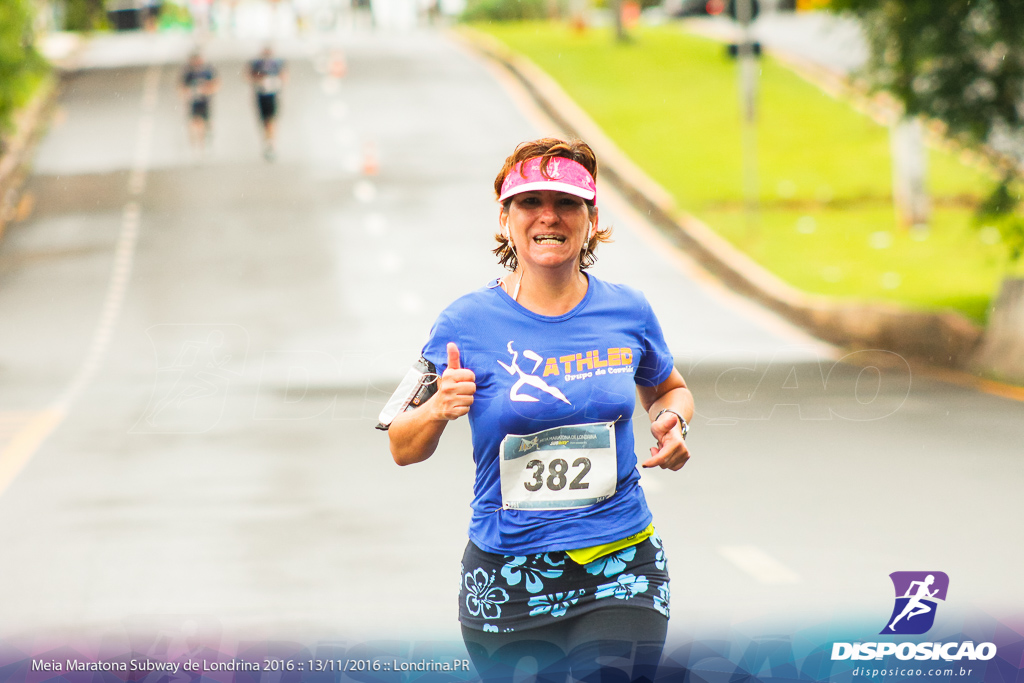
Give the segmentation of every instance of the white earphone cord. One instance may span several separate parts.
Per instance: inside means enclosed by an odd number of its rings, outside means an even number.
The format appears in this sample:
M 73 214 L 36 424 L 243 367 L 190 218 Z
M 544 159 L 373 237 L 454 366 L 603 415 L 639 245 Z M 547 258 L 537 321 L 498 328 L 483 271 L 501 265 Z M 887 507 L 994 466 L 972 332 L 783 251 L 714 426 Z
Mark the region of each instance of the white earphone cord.
M 511 236 L 509 232 L 507 224 L 502 226 L 504 235 L 512 252 L 516 259 L 517 266 L 518 268 L 518 256 L 514 244 L 511 240 Z M 522 279 L 524 273 L 521 273 L 516 285 L 512 294 L 513 301 L 517 301 Z

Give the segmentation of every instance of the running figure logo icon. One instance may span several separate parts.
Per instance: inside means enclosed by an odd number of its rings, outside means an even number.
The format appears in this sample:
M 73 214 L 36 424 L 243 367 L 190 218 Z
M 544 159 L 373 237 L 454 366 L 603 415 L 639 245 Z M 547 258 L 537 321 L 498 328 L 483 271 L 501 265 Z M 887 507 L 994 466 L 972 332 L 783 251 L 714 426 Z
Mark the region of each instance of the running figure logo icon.
M 519 374 L 519 379 L 512 387 L 510 393 L 510 400 L 518 402 L 538 402 L 538 398 L 528 394 L 520 393 L 520 389 L 526 385 L 532 386 L 570 405 L 571 403 L 560 390 L 547 384 L 543 379 L 532 374 L 525 373 L 518 365 L 518 353 L 513 350 L 513 344 L 511 340 L 507 346 L 508 351 L 512 356 L 512 365 L 507 365 L 501 361 L 497 361 L 510 375 Z M 532 372 L 536 371 L 543 358 L 534 351 L 528 349 L 523 352 L 524 357 L 534 361 Z
M 528 451 L 539 447 L 539 437 L 534 437 L 536 438 L 530 439 L 523 438 L 521 442 L 518 451 Z
M 896 596 L 894 608 L 886 626 L 879 634 L 917 635 L 926 633 L 933 625 L 936 614 L 937 602 L 945 601 L 949 583 L 949 578 L 945 573 L 937 571 L 919 571 L 915 572 L 896 572 L 889 574 L 894 586 Z

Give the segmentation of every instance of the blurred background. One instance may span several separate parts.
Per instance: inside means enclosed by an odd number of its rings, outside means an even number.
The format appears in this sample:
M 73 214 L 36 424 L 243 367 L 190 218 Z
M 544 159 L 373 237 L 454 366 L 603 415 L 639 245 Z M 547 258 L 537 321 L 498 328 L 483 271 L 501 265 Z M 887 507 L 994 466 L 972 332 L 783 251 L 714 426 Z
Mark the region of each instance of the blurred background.
M 181 0 L 4 0 L 0 16 L 0 632 L 9 661 L 69 643 L 102 642 L 170 658 L 202 642 L 215 653 L 244 638 L 351 654 L 371 640 L 392 655 L 416 659 L 415 643 L 439 642 L 458 652 L 457 593 L 473 477 L 468 426 L 453 422 L 434 458 L 412 468 L 396 468 L 375 419 L 447 303 L 503 274 L 490 253 L 497 220 L 492 178 L 518 142 L 546 135 L 580 135 L 599 153 L 601 225 L 614 225 L 614 243 L 602 246 L 594 274 L 644 290 L 698 403 L 689 443 L 695 457 L 682 472 L 642 472 L 643 483 L 673 567 L 672 639 L 685 643 L 714 634 L 820 639 L 839 623 L 851 639 L 874 639 L 892 610 L 891 572 L 935 569 L 950 575 L 949 598 L 929 639 L 1015 628 L 1024 607 L 1016 529 L 1024 480 L 1024 224 L 1019 210 L 1024 46 L 1018 2 L 991 0 L 947 7 L 895 0 Z M 639 449 L 652 442 L 645 416 L 634 421 Z

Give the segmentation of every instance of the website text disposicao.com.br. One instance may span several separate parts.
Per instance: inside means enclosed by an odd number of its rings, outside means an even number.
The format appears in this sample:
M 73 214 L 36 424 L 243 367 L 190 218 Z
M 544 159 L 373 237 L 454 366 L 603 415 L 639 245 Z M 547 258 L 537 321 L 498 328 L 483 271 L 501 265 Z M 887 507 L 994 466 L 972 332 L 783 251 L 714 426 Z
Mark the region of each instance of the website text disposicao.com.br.
M 967 677 L 972 675 L 973 667 L 943 667 L 922 668 L 898 667 L 881 668 L 859 667 L 852 669 L 852 677 L 863 677 L 867 678 L 882 677 L 942 677 L 946 678 L 953 677 Z
M 875 664 L 855 667 L 851 672 L 853 676 L 870 678 L 881 677 L 968 677 L 978 669 L 974 662 L 991 660 L 996 654 L 996 646 L 991 643 L 982 643 L 976 646 L 972 641 L 960 643 L 834 643 L 831 660 L 879 660 L 895 655 L 900 663 L 890 665 L 881 661 Z M 929 660 L 942 660 L 942 663 L 929 666 L 923 663 Z M 920 664 L 907 660 L 918 660 Z M 963 667 L 962 662 L 969 665 Z

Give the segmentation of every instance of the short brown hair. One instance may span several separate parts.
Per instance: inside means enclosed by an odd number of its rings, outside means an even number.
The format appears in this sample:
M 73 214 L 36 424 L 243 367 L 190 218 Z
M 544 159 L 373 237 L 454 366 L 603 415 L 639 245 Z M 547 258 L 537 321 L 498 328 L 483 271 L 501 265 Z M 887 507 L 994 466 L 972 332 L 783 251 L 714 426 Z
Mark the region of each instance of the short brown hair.
M 551 158 L 558 157 L 570 159 L 582 165 L 596 181 L 598 173 L 598 165 L 596 156 L 590 146 L 578 139 L 566 141 L 555 138 L 542 138 L 537 140 L 520 143 L 512 154 L 505 161 L 495 180 L 494 187 L 496 197 L 500 197 L 502 186 L 507 176 L 516 164 L 537 157 L 541 158 L 540 172 L 548 178 L 547 166 Z M 596 248 L 600 242 L 610 242 L 611 228 L 596 231 L 582 250 L 580 256 L 580 270 L 586 269 L 596 262 Z M 492 252 L 498 257 L 499 264 L 513 271 L 518 267 L 518 260 L 508 238 L 499 232 L 494 235 L 498 245 Z M 595 200 L 584 200 L 592 217 L 595 212 Z M 513 198 L 509 198 L 504 201 L 501 209 L 507 213 Z

